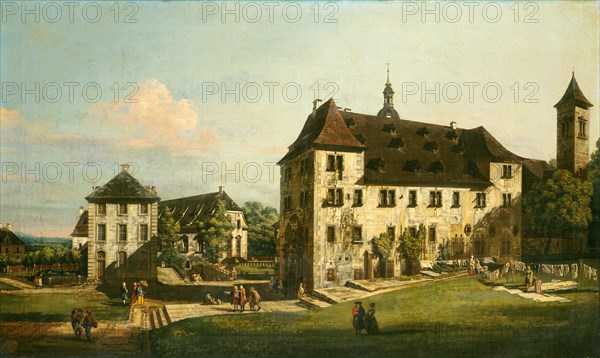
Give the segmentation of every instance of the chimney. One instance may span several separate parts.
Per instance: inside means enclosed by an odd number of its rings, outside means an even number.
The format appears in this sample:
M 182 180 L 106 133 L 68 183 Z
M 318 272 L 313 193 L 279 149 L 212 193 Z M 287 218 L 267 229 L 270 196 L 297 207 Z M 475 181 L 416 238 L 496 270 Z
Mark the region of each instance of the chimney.
M 128 172 L 129 168 L 129 164 L 127 163 L 121 165 L 122 171 Z
M 321 105 L 323 101 L 320 99 L 315 99 L 313 102 L 313 111 L 312 116 L 315 117 L 316 113 L 316 111 Z
M 12 225 L 11 223 L 7 223 L 7 224 L 6 228 L 10 231 L 12 231 L 13 226 Z
M 450 126 L 452 129 L 456 129 L 456 124 L 458 124 L 454 121 L 452 121 L 451 123 L 450 121 Z
M 219 192 L 221 195 L 224 191 L 224 187 L 223 186 L 219 186 Z
M 84 211 L 84 207 L 82 206 L 80 206 L 79 211 L 79 217 L 81 217 L 83 215 Z
M 344 112 L 351 112 L 352 111 L 351 108 L 344 108 Z

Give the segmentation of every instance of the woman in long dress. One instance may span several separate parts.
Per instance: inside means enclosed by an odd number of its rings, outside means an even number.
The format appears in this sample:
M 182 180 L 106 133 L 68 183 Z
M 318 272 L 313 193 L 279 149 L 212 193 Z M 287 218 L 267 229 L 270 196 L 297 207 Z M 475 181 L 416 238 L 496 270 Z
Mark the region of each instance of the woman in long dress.
M 365 316 L 365 327 L 367 331 L 368 334 L 378 334 L 379 330 L 377 321 L 375 317 L 375 303 L 371 303 L 368 311 Z

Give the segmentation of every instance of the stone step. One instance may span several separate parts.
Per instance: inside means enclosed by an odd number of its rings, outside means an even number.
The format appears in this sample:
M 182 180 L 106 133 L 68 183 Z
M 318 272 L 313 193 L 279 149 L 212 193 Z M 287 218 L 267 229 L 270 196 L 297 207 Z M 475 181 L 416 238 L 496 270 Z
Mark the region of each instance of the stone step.
M 326 302 L 312 296 L 306 296 L 301 298 L 300 303 L 311 308 L 325 308 L 331 306 L 331 303 Z
M 319 290 L 320 289 L 316 289 L 311 292 L 311 295 L 320 300 L 331 304 L 335 304 L 339 302 L 333 297 L 327 294 L 327 292 Z

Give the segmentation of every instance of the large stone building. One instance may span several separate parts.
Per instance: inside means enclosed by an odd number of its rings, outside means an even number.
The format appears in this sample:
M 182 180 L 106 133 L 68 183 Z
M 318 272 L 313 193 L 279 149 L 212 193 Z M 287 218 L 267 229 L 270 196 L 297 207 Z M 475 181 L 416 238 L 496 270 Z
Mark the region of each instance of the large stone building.
M 165 207 L 170 209 L 176 222 L 180 224 L 180 233 L 181 241 L 179 245 L 183 252 L 185 252 L 189 260 L 193 260 L 194 256 L 202 257 L 203 252 L 203 248 L 196 239 L 199 229 L 199 224 L 209 219 L 213 213 L 216 203 L 220 200 L 224 200 L 227 213 L 235 227 L 227 243 L 227 249 L 223 254 L 222 259 L 229 257 L 241 257 L 246 259 L 248 254 L 248 240 L 247 225 L 242 210 L 236 202 L 232 200 L 221 185 L 218 192 L 210 193 L 187 197 L 161 201 L 159 207 L 159 217 L 164 214 Z
M 122 165 L 122 171 L 104 185 L 96 188 L 86 198 L 88 205 L 87 213 L 83 211 L 72 236 L 87 236 L 88 264 L 88 281 L 114 281 L 142 279 L 152 280 L 156 278 L 157 268 L 157 235 L 158 203 L 160 199 L 157 195 L 154 187 L 146 187 L 140 184 L 128 171 L 128 165 Z
M 301 281 L 310 289 L 342 285 L 349 280 L 401 274 L 402 260 L 398 253 L 382 265 L 373 254 L 372 238 L 384 232 L 393 238 L 395 248 L 399 245 L 398 237 L 405 229 L 414 233 L 421 224 L 426 230 L 422 260 L 436 260 L 439 246 L 449 242 L 451 258 L 494 256 L 501 262 L 521 256 L 522 198 L 523 188 L 542 178 L 547 166 L 544 161 L 523 158 L 507 150 L 483 127 L 462 130 L 453 122 L 443 125 L 401 119 L 393 105 L 393 90 L 388 78 L 384 92 L 384 104 L 377 116 L 341 110 L 332 99 L 321 105 L 317 100 L 301 132 L 279 163 L 281 171 L 280 274 L 289 292 L 294 292 Z
M 4 255 L 12 259 L 16 260 L 20 260 L 25 254 L 25 249 L 26 245 L 12 230 L 12 226 L 9 222 L 5 227 L 0 222 L 0 255 Z

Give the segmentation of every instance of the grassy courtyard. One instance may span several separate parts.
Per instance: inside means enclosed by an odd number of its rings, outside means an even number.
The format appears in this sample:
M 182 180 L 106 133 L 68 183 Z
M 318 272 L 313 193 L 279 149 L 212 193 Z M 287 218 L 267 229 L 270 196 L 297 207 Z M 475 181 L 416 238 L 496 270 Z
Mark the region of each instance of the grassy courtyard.
M 28 294 L 0 294 L 0 322 L 7 322 L 28 321 L 33 322 L 69 322 L 72 308 L 82 308 L 84 311 L 90 307 L 94 312 L 94 316 L 97 320 L 106 321 L 127 321 L 129 314 L 129 308 L 122 306 L 121 301 L 115 298 L 109 298 L 104 294 L 97 292 L 83 292 L 75 291 L 72 293 L 43 293 L 44 289 Z
M 471 277 L 460 279 L 372 296 L 362 302 L 366 308 L 370 302 L 376 303 L 378 321 L 382 333 L 377 336 L 354 336 L 351 324 L 351 302 L 335 305 L 329 308 L 298 313 L 272 313 L 217 316 L 188 319 L 151 332 L 153 355 L 164 357 L 195 356 L 240 356 L 240 351 L 245 356 L 333 356 L 360 357 L 371 356 L 443 357 L 518 356 L 544 357 L 600 356 L 598 329 L 599 317 L 598 292 L 578 292 L 559 294 L 573 301 L 568 303 L 540 303 L 494 290 Z

